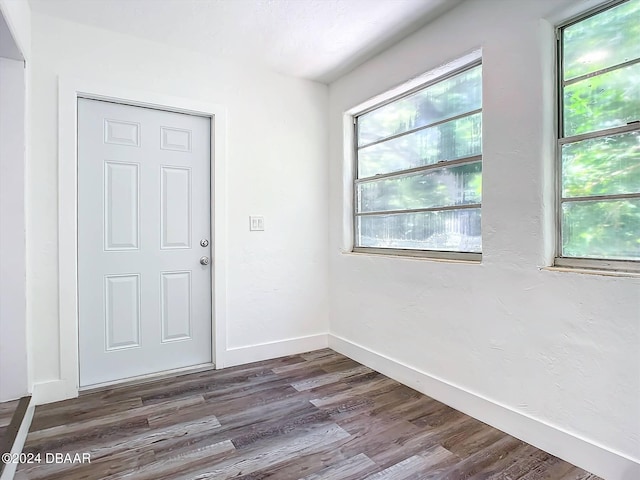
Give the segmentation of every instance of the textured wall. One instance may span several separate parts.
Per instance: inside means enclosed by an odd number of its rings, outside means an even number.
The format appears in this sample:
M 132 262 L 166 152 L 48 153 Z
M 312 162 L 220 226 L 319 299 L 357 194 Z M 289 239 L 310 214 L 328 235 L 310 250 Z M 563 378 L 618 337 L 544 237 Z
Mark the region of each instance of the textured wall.
M 330 329 L 331 333 L 466 390 L 633 459 L 640 460 L 640 279 L 546 271 L 538 267 L 551 264 L 553 253 L 553 168 L 554 156 L 553 27 L 544 18 L 562 18 L 564 8 L 575 10 L 578 2 L 552 0 L 524 1 L 481 0 L 467 2 L 330 85 Z M 343 113 L 373 96 L 478 48 L 483 50 L 483 256 L 482 265 L 450 263 L 343 253 L 349 236 L 350 212 L 344 208 L 352 190 L 343 160 Z

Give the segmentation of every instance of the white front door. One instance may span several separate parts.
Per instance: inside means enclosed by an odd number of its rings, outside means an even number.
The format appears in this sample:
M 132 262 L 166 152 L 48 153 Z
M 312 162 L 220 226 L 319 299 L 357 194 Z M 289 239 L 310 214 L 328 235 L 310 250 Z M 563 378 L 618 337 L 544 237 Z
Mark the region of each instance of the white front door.
M 78 279 L 80 387 L 212 362 L 211 271 L 211 253 L 210 118 L 78 98 Z

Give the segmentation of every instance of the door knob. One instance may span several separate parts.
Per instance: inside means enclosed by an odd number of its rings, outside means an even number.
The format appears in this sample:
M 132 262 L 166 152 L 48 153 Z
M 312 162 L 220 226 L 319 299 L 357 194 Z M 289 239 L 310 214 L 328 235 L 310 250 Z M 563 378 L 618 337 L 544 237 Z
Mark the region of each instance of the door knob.
M 209 261 L 209 257 L 205 256 L 202 256 L 200 259 L 200 264 L 204 265 L 208 265 L 210 260 Z

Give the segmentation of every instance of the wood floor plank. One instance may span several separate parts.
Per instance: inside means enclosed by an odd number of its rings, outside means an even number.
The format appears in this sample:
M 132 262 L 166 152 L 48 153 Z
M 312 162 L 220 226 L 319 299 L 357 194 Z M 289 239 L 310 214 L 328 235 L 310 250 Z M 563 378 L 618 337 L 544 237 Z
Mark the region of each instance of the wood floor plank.
M 364 366 L 359 366 L 352 369 L 329 373 L 314 378 L 308 379 L 293 383 L 292 386 L 299 391 L 303 391 L 332 383 L 336 383 L 344 379 L 373 372 L 372 370 Z
M 458 460 L 456 456 L 442 447 L 437 445 L 431 449 L 418 455 L 414 455 L 369 476 L 364 480 L 404 480 L 416 478 L 416 476 L 424 477 L 423 473 L 434 469 L 441 465 L 448 463 L 451 464 Z
M 196 382 L 183 382 L 172 385 L 166 385 L 157 389 L 145 392 L 141 397 L 144 405 L 150 405 L 158 403 L 162 403 L 169 398 L 174 399 L 188 397 L 194 395 L 200 395 L 220 391 L 224 391 L 225 388 L 235 388 L 238 383 L 252 382 L 259 383 L 272 380 L 275 376 L 270 370 L 262 368 L 248 375 L 240 375 L 228 376 L 213 382 L 205 378 L 203 378 Z
M 354 368 L 360 365 L 352 360 L 345 357 L 338 358 L 333 355 L 323 355 L 314 358 L 306 359 L 306 361 L 293 364 L 285 365 L 278 367 L 272 368 L 272 370 L 275 374 L 282 375 L 288 375 L 298 373 L 301 371 L 308 370 L 311 368 L 318 369 L 323 369 L 327 373 L 326 369 L 332 370 L 336 368 L 341 369 L 345 362 L 349 362 L 349 368 Z
M 358 398 L 362 397 L 366 398 L 386 393 L 398 387 L 398 383 L 386 377 L 382 377 L 360 385 L 338 392 L 328 394 L 310 401 L 319 408 L 322 408 L 340 404 L 351 401 L 354 397 Z
M 146 455 L 147 451 L 152 454 L 152 460 L 156 459 L 155 450 L 164 440 L 174 437 L 183 437 L 214 429 L 220 426 L 216 418 L 212 416 L 197 419 L 193 422 L 180 424 L 167 429 L 158 429 L 129 437 L 119 442 L 108 442 L 101 444 L 95 444 L 90 447 L 84 447 L 83 453 L 90 453 L 91 464 L 111 464 L 125 465 L 129 455 L 133 456 L 132 452 L 139 452 L 140 458 L 150 458 Z M 56 463 L 46 466 L 46 471 L 52 475 L 66 471 L 73 467 L 63 464 Z M 58 453 L 77 453 L 78 446 L 73 445 L 56 449 Z M 43 469 L 42 464 L 36 464 L 24 470 L 28 472 L 37 472 Z M 130 469 L 145 464 L 135 457 Z M 91 471 L 91 466 L 86 464 L 84 470 Z M 126 469 L 119 467 L 118 471 Z M 111 472 L 116 473 L 112 468 Z
M 13 414 L 18 406 L 19 400 L 11 400 L 13 401 L 1 402 L 0 405 L 0 427 L 4 427 L 8 426 L 11 421 Z
M 329 357 L 333 359 L 339 358 L 343 356 L 328 348 L 316 350 L 300 354 L 299 357 L 303 358 L 304 360 L 309 361 L 320 358 L 325 357 Z
M 429 430 L 417 428 L 409 422 L 395 422 L 398 428 L 397 432 L 393 437 L 391 444 L 387 443 L 387 448 L 383 448 L 376 452 L 370 451 L 371 458 L 381 464 L 385 465 L 398 460 L 400 455 L 404 458 L 412 455 L 416 455 L 437 446 L 450 453 L 442 444 L 438 439 L 443 437 L 452 430 L 466 430 L 466 419 L 462 418 L 459 423 L 451 426 L 441 426 L 436 429 Z
M 208 479 L 277 480 L 436 480 L 484 479 L 503 480 L 600 480 L 595 476 L 516 439 L 331 350 L 326 349 L 215 371 L 202 371 L 145 383 L 85 392 L 75 399 L 37 407 L 24 452 L 39 453 L 89 453 L 92 463 L 19 465 L 16 480 L 77 480 L 112 479 L 155 480 L 204 480 Z M 9 408 L 0 404 L 0 429 L 3 411 Z
M 92 459 L 90 463 L 81 464 L 77 465 L 73 464 L 55 463 L 47 464 L 33 464 L 21 471 L 25 478 L 32 480 L 63 480 L 70 479 L 77 480 L 81 479 L 88 480 L 99 480 L 116 475 L 123 471 L 135 471 L 150 463 L 154 462 L 155 458 L 153 451 L 144 449 L 140 450 L 128 450 L 115 453 L 107 457 Z
M 237 434 L 233 436 L 234 445 L 240 449 L 252 444 L 256 443 L 265 438 L 274 438 L 302 426 L 312 425 L 316 425 L 323 422 L 329 421 L 330 416 L 325 413 L 312 408 L 308 408 L 286 416 L 286 418 L 276 421 L 264 422 L 258 426 L 252 425 L 251 430 L 240 435 Z
M 128 422 L 134 425 L 144 423 L 148 426 L 147 416 L 151 414 L 157 415 L 164 411 L 174 411 L 182 406 L 204 403 L 204 399 L 199 395 L 165 402 L 160 404 L 131 409 L 125 412 L 112 413 L 105 415 L 66 423 L 63 420 L 60 424 L 39 430 L 33 429 L 27 440 L 27 446 L 44 441 L 55 441 L 63 436 L 68 440 L 75 435 L 80 439 L 86 436 L 91 438 L 95 437 L 98 431 L 104 432 L 110 429 L 116 432 L 124 427 Z
M 529 472 L 533 470 L 551 456 L 551 455 L 530 445 L 526 445 L 523 451 L 522 449 L 513 463 L 490 476 L 491 480 L 510 480 L 519 479 Z
M 245 455 L 238 459 L 232 459 L 221 463 L 215 467 L 199 473 L 192 477 L 192 480 L 221 480 L 231 478 L 239 478 L 280 463 L 292 460 L 307 449 L 320 448 L 335 441 L 348 438 L 349 434 L 336 424 L 331 424 L 326 426 L 314 428 L 304 435 L 297 434 L 294 439 L 288 438 L 283 438 L 269 445 L 253 452 L 249 455 Z
M 508 435 L 504 435 L 496 441 L 486 446 L 468 457 L 461 457 L 463 459 L 452 467 L 442 476 L 442 480 L 458 480 L 462 478 L 472 478 L 484 469 L 491 465 L 507 452 L 516 448 L 523 443 L 519 440 Z
M 506 450 L 493 457 L 491 462 L 487 462 L 483 467 L 476 471 L 475 476 L 482 478 L 495 478 L 495 476 L 508 469 L 513 465 L 518 463 L 518 459 L 525 455 L 529 446 L 529 445 L 523 442 L 517 443 L 514 449 L 506 449 Z
M 439 445 L 437 445 L 425 451 L 408 458 L 414 460 L 405 464 L 404 468 L 396 472 L 392 470 L 393 474 L 389 477 L 383 476 L 380 478 L 396 478 L 400 479 L 419 478 L 425 478 L 425 472 L 433 472 L 439 469 L 456 464 L 460 460 L 457 456 Z M 402 464 L 401 462 L 380 472 L 381 473 L 388 472 L 395 467 Z
M 549 456 L 540 464 L 528 472 L 521 476 L 519 480 L 557 480 L 572 472 L 575 467 L 567 462 L 563 461 L 557 457 Z
M 74 409 L 66 408 L 52 409 L 41 412 L 32 424 L 32 428 L 36 430 L 43 430 L 58 425 L 62 422 L 67 423 L 78 422 L 83 420 L 105 415 L 123 413 L 142 406 L 142 401 L 140 397 L 135 397 L 102 404 L 93 404 L 87 403 L 77 405 Z
M 592 480 L 597 478 L 596 476 L 576 467 L 572 469 L 559 480 Z
M 211 405 L 204 401 L 200 402 L 201 396 L 195 396 L 188 399 L 193 401 L 175 402 L 174 408 L 164 408 L 158 409 L 147 414 L 147 418 L 150 428 L 160 428 L 185 422 L 196 421 L 196 420 L 213 416 Z
M 221 416 L 232 415 L 245 409 L 255 408 L 260 406 L 293 398 L 299 398 L 297 391 L 287 383 L 273 382 L 267 385 L 262 385 L 255 390 L 245 391 L 237 391 L 227 395 L 213 398 L 209 397 L 205 397 L 207 404 L 217 412 Z
M 171 478 L 178 475 L 190 475 L 189 472 L 211 462 L 218 462 L 226 458 L 236 450 L 230 439 L 217 443 L 195 449 L 183 454 L 157 461 L 139 468 L 123 471 L 109 477 L 110 479 L 115 480 L 130 478 L 134 478 L 137 480 L 156 480 L 160 478 Z
M 158 445 L 155 450 L 158 457 L 162 458 L 167 455 L 173 455 L 215 441 L 230 439 L 238 449 L 245 450 L 250 449 L 256 444 L 271 442 L 280 437 L 298 429 L 304 429 L 310 425 L 320 425 L 331 423 L 329 415 L 314 408 L 309 404 L 303 402 L 294 406 L 282 416 L 282 404 L 276 411 L 281 415 L 267 415 L 255 417 L 250 421 L 245 422 L 243 417 L 236 418 L 235 420 L 222 418 L 223 425 L 215 431 L 204 432 L 200 434 L 194 434 L 187 437 L 179 437 L 163 441 L 162 445 Z
M 445 442 L 447 449 L 462 458 L 467 458 L 479 452 L 492 445 L 499 440 L 505 437 L 504 433 L 495 429 L 483 428 L 469 435 L 457 442 Z
M 45 454 L 66 451 L 83 452 L 91 445 L 107 442 L 120 442 L 127 438 L 149 431 L 148 421 L 145 416 L 139 416 L 104 426 L 99 426 L 97 421 L 87 427 L 75 425 L 72 431 L 66 432 L 63 426 L 52 427 L 44 431 L 36 431 L 31 439 L 28 435 L 23 452 Z
M 425 465 L 422 457 L 415 455 L 399 462 L 383 470 L 368 476 L 367 476 L 365 480 L 405 480 L 410 477 L 415 475 L 416 471 L 419 471 L 425 468 Z
M 376 463 L 371 460 L 364 454 L 361 453 L 357 455 L 327 467 L 316 473 L 306 476 L 299 480 L 355 480 L 363 478 L 367 472 L 377 467 Z

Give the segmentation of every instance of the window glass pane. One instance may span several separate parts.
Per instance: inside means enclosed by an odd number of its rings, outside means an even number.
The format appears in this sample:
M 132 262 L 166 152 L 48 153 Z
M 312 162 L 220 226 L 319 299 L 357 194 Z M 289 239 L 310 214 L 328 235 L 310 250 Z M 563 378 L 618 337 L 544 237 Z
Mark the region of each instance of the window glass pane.
M 612 195 L 617 194 L 640 193 L 640 132 L 631 132 L 614 136 L 595 138 L 569 144 L 563 145 L 562 150 L 562 197 L 582 197 L 596 195 Z
M 568 257 L 600 258 L 605 259 L 640 260 L 640 199 L 626 199 L 622 200 L 567 202 L 563 203 L 562 242 L 562 255 Z
M 358 234 L 357 236 L 358 246 L 369 247 L 469 252 L 481 252 L 481 216 L 480 209 L 446 210 L 445 211 L 362 216 L 357 217 Z
M 364 148 L 359 151 L 358 177 L 363 178 L 434 164 L 440 161 L 457 159 L 481 154 L 482 114 L 478 113 L 473 115 L 457 119 Z
M 570 136 L 625 125 L 630 121 L 640 120 L 640 63 L 579 81 L 564 88 L 564 136 Z
M 426 88 L 406 97 L 376 109 L 358 117 L 358 147 L 381 139 L 458 115 L 481 108 L 481 66 L 477 66 Z
M 385 179 L 358 184 L 358 212 L 364 212 L 429 208 L 445 206 L 481 203 L 482 185 L 482 166 L 480 161 L 470 164 L 433 170 L 417 174 Z
M 564 58 L 564 79 L 568 80 L 591 72 L 610 67 L 640 57 L 639 39 L 640 35 L 640 1 L 632 0 L 567 27 L 563 30 Z

